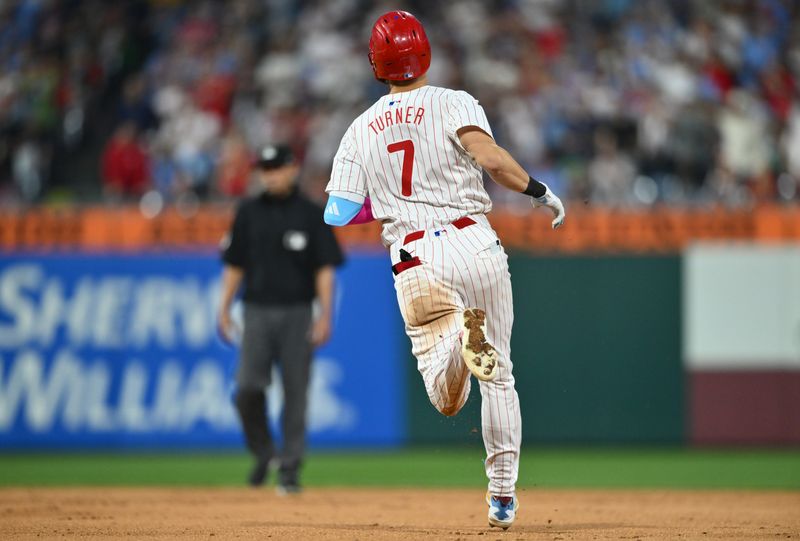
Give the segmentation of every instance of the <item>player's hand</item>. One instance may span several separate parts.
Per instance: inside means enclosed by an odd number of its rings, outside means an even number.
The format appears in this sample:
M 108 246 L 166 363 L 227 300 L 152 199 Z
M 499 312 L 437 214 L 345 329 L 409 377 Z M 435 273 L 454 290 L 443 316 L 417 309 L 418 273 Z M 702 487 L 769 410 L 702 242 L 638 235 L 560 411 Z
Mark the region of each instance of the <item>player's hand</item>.
M 534 208 L 543 207 L 547 207 L 553 212 L 554 218 L 552 222 L 552 228 L 556 229 L 563 224 L 565 217 L 565 209 L 561 200 L 547 187 L 545 194 L 543 196 L 536 198 L 531 198 L 532 205 Z
M 241 332 L 238 326 L 233 320 L 230 314 L 229 310 L 221 309 L 218 315 L 218 331 L 221 338 L 227 343 L 231 345 L 237 343 L 239 337 L 241 336 Z
M 319 347 L 329 340 L 331 333 L 330 318 L 322 316 L 316 319 L 311 328 L 311 341 L 314 347 Z

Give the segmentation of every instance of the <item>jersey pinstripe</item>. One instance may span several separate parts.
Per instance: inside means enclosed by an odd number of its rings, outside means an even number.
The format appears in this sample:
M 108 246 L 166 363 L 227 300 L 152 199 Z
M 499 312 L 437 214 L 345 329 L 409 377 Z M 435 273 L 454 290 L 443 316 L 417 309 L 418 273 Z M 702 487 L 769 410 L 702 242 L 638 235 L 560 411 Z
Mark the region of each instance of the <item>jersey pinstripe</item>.
M 460 127 L 474 125 L 492 135 L 484 110 L 472 96 L 465 92 L 430 86 L 426 86 L 413 90 L 384 96 L 355 120 L 344 135 L 334 160 L 331 177 L 325 191 L 342 191 L 371 197 L 373 216 L 383 224 L 382 241 L 387 247 L 409 231 L 436 228 L 466 215 L 483 215 L 491 210 L 491 201 L 484 187 L 481 170 L 461 146 L 456 133 Z

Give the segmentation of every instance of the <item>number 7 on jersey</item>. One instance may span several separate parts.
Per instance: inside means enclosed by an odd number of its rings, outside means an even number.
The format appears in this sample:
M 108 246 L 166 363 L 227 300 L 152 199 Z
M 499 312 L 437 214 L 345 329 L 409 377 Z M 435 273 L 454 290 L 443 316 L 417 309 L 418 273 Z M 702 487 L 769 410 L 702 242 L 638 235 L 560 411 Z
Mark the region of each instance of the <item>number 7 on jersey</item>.
M 402 151 L 403 155 L 402 171 L 401 175 L 402 183 L 402 188 L 401 192 L 403 196 L 409 196 L 413 193 L 411 188 L 414 160 L 415 147 L 412 140 L 404 140 L 387 145 L 387 149 L 390 154 Z

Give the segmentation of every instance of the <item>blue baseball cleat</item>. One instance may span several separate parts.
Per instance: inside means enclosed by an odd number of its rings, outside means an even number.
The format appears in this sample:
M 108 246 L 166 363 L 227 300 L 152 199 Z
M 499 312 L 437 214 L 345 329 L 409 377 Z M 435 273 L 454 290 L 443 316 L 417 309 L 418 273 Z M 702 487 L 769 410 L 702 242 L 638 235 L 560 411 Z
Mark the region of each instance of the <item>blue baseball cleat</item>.
M 513 523 L 516 517 L 516 513 L 519 507 L 519 503 L 517 497 L 500 497 L 494 496 L 487 492 L 486 495 L 486 501 L 489 506 L 488 517 L 489 526 L 498 527 L 507 530 Z

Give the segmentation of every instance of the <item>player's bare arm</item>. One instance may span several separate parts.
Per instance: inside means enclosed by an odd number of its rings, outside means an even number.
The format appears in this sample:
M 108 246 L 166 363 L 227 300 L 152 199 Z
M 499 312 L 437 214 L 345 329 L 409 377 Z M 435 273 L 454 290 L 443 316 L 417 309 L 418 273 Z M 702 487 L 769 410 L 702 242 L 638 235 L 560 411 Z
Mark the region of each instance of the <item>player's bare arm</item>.
M 545 206 L 551 209 L 555 216 L 551 226 L 555 229 L 562 225 L 565 217 L 565 210 L 563 204 L 557 196 L 544 184 L 531 177 L 507 151 L 496 143 L 493 138 L 477 126 L 466 126 L 458 130 L 457 134 L 462 145 L 479 166 L 485 170 L 496 183 L 512 191 L 523 193 L 532 197 L 532 203 L 534 207 Z
M 525 171 L 507 151 L 495 143 L 494 139 L 476 126 L 467 126 L 458 130 L 457 134 L 462 145 L 479 166 L 483 168 L 495 182 L 508 189 L 520 193 L 526 191 L 529 181 L 529 176 Z

